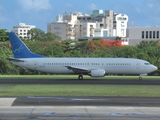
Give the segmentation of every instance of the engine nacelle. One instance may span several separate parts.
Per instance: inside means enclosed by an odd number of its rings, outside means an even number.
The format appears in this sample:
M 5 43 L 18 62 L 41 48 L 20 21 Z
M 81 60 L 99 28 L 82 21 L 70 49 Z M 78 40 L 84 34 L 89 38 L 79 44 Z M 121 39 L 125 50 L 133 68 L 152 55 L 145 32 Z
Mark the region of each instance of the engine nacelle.
M 103 69 L 94 69 L 96 70 L 91 70 L 91 77 L 104 77 L 105 75 L 105 70 Z

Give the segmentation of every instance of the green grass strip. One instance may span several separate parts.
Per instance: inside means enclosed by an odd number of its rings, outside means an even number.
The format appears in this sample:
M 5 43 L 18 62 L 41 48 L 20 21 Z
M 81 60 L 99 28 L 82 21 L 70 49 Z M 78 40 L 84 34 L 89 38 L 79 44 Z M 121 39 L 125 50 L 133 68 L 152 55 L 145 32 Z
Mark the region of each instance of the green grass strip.
M 29 79 L 27 78 L 37 79 L 41 78 L 42 79 L 78 79 L 78 75 L 0 75 L 0 79 L 3 78 L 20 78 Z M 137 79 L 140 77 L 138 76 L 107 76 L 99 78 L 93 77 L 95 78 L 89 77 L 91 76 L 84 75 L 84 79 L 125 79 L 123 80 L 128 79 L 126 80 L 131 79 Z M 145 80 L 150 79 L 156 79 L 160 80 L 160 76 L 142 76 L 142 77 L 144 80 L 147 79 Z
M 155 85 L 148 85 L 150 86 L 144 85 L 95 85 L 97 86 L 93 85 L 11 85 L 5 86 L 7 85 L 1 85 L 0 88 L 0 96 L 133 96 L 138 97 L 136 96 L 147 97 L 160 97 L 160 87 Z

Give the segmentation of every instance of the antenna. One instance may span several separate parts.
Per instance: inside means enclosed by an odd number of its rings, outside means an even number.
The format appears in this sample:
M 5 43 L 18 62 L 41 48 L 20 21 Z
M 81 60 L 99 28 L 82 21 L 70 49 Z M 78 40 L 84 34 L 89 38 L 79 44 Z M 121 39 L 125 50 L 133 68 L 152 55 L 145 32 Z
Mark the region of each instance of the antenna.
M 132 28 L 134 25 L 134 21 L 132 21 Z

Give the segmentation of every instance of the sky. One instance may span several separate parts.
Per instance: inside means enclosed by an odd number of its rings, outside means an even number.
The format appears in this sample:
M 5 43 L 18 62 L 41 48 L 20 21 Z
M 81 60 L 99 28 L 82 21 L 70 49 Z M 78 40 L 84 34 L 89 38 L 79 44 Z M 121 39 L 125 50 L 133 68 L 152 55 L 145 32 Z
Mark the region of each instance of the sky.
M 136 26 L 153 26 L 157 25 L 160 26 L 160 0 L 0 0 L 0 29 L 3 28 L 7 29 L 9 31 L 16 25 L 21 22 L 21 23 L 25 23 L 28 25 L 34 25 L 38 28 L 46 32 L 47 32 L 47 23 L 49 23 L 56 20 L 56 16 L 60 14 L 62 15 L 65 11 L 70 12 L 82 12 L 83 14 L 87 13 L 88 14 L 92 14 L 92 11 L 97 9 L 104 10 L 112 10 L 116 13 L 119 13 L 126 14 L 129 18 L 128 26 L 131 26 L 133 22 L 135 27 Z

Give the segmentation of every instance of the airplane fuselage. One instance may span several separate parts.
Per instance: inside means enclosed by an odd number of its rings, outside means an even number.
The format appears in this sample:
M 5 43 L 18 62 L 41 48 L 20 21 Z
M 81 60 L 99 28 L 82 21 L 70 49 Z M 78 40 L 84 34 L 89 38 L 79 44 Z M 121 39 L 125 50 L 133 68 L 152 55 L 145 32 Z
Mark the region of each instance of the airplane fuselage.
M 12 63 L 18 66 L 29 69 L 43 72 L 59 74 L 70 74 L 74 73 L 75 75 L 75 71 L 68 69 L 68 66 L 82 68 L 82 69 L 84 68 L 90 70 L 103 69 L 105 72 L 105 74 L 146 74 L 152 72 L 155 67 L 155 66 L 144 60 L 128 58 L 27 58 L 23 59 L 20 59 L 25 61 L 21 62 L 17 61 L 12 61 Z M 85 71 L 79 71 L 77 74 L 81 73 L 85 75 Z

